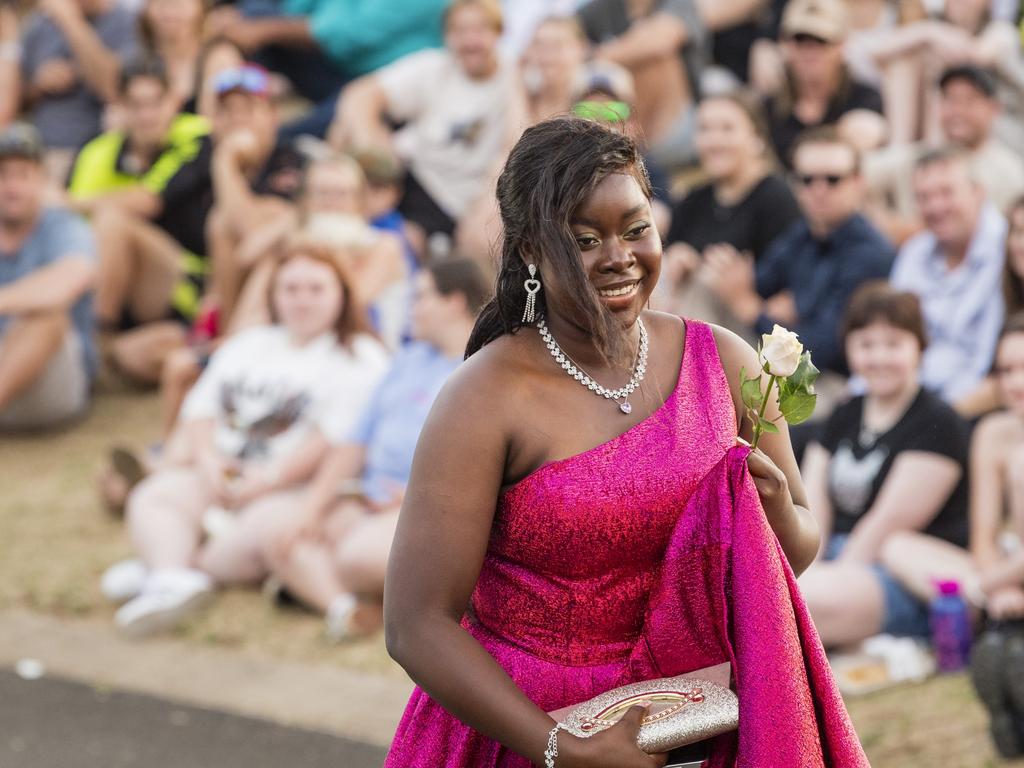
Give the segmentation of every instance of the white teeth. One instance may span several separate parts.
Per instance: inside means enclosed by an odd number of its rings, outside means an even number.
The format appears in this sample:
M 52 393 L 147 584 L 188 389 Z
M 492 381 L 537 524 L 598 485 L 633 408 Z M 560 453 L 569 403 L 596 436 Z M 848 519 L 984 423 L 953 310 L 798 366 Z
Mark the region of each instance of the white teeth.
M 599 292 L 602 297 L 614 297 L 627 295 L 635 289 L 637 284 L 635 283 L 618 289 L 610 290 L 603 290 Z

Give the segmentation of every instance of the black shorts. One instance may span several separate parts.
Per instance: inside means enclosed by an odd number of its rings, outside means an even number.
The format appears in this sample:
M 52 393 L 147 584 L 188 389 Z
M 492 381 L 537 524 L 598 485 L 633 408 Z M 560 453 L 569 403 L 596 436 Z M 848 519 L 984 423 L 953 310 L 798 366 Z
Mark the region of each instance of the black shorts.
M 457 222 L 443 210 L 415 178 L 412 173 L 406 175 L 404 196 L 398 206 L 398 210 L 406 220 L 416 224 L 423 229 L 428 237 L 438 231 L 451 237 L 454 233 Z

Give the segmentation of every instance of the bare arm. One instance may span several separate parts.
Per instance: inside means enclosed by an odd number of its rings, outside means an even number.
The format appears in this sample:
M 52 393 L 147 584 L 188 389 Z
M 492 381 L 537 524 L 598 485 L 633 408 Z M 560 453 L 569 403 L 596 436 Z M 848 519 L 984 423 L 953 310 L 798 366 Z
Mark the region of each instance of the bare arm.
M 228 486 L 226 501 L 229 508 L 240 508 L 265 495 L 305 482 L 311 478 L 323 459 L 328 447 L 327 441 L 318 430 L 314 431 L 291 453 L 269 467 L 244 467 L 240 478 Z
M 595 51 L 595 55 L 626 67 L 635 67 L 653 59 L 675 54 L 688 40 L 689 33 L 683 21 L 673 14 L 662 12 L 635 21 L 624 34 L 599 46 Z
M 824 554 L 826 543 L 830 537 L 833 523 L 833 512 L 828 493 L 828 466 L 832 455 L 819 443 L 813 442 L 806 447 L 801 470 L 805 482 L 810 511 L 817 521 L 820 529 L 822 542 L 819 551 L 819 558 Z
M 17 14 L 11 5 L 5 5 L 0 8 L 0 126 L 6 126 L 17 117 L 21 101 L 21 79 L 19 29 Z
M 978 66 L 991 67 L 1001 70 L 1012 71 L 1015 66 L 1019 66 L 1019 55 L 1018 34 L 1012 23 L 996 21 L 987 25 L 982 34 L 975 39 L 972 48 L 972 59 Z
M 1000 556 L 997 542 L 1004 498 L 1002 485 L 1004 464 L 1000 454 L 1004 446 L 999 446 L 998 437 L 1000 416 L 986 418 L 975 428 L 970 451 L 970 475 L 971 479 L 969 512 L 970 528 L 969 537 L 971 553 L 978 567 L 983 569 L 995 563 Z
M 71 255 L 58 262 L 37 270 L 22 278 L 0 287 L 0 316 L 14 316 L 68 309 L 87 291 L 93 286 L 96 270 L 94 263 L 85 256 Z
M 932 33 L 937 22 L 925 20 L 899 27 L 885 33 L 872 36 L 870 40 L 864 43 L 866 52 L 879 64 L 883 66 L 893 59 L 916 51 L 928 44 L 932 37 Z
M 961 479 L 962 470 L 955 460 L 937 454 L 920 451 L 905 451 L 897 457 L 872 506 L 856 524 L 842 553 L 841 559 L 848 562 L 873 562 L 877 557 L 883 542 L 889 534 L 898 531 L 921 531 L 934 519 Z
M 77 3 L 70 0 L 40 0 L 38 8 L 50 17 L 63 33 L 78 65 L 78 69 L 86 84 L 105 102 L 110 103 L 116 99 L 121 65 L 118 56 L 106 46 L 88 22 Z
M 376 78 L 371 75 L 359 79 L 347 86 L 338 102 L 338 110 L 328 134 L 329 142 L 338 149 L 381 149 L 391 153 L 392 133 L 385 121 L 388 103 L 386 93 Z
M 154 219 L 160 215 L 163 209 L 163 205 L 159 196 L 139 185 L 94 195 L 79 197 L 70 197 L 68 203 L 73 209 L 86 216 L 92 216 L 100 208 L 108 205 L 112 205 L 150 220 Z
M 386 642 L 389 652 L 431 697 L 463 722 L 540 766 L 553 719 L 528 700 L 488 652 L 460 624 L 484 559 L 496 503 L 500 492 L 511 431 L 509 410 L 495 407 L 497 392 L 508 392 L 513 385 L 504 369 L 500 376 L 489 369 L 485 350 L 454 374 L 435 403 L 419 441 L 390 558 L 385 589 Z M 584 741 L 564 734 L 559 739 L 559 766 L 602 766 L 628 768 L 663 765 L 663 759 L 644 755 L 636 748 L 635 735 L 623 739 L 620 725 Z
M 257 197 L 252 191 L 244 169 L 245 158 L 256 151 L 257 140 L 253 134 L 244 131 L 233 133 L 224 138 L 214 150 L 211 169 L 211 173 L 217 207 L 223 212 L 230 228 L 240 235 L 255 230 L 264 223 L 258 216 L 259 211 L 255 205 Z
M 760 11 L 765 4 L 765 0 L 696 0 L 696 4 L 700 17 L 709 30 L 716 31 L 724 30 L 753 19 Z
M 776 535 L 795 574 L 799 576 L 817 556 L 821 539 L 819 526 L 808 508 L 807 497 L 792 448 L 787 425 L 780 416 L 776 400 L 773 394 L 765 414 L 768 419 L 778 419 L 779 435 L 763 434 L 757 451 L 752 453 L 748 463 L 764 507 L 767 519 Z M 755 371 L 761 368 L 756 351 L 737 335 L 723 328 L 713 326 L 714 333 L 723 367 L 729 381 L 740 430 L 740 436 L 750 441 L 752 435 L 752 426 L 746 417 L 741 395 L 740 370 Z
M 406 268 L 402 242 L 394 233 L 381 233 L 380 237 L 362 253 L 357 258 L 357 265 L 352 270 L 354 281 L 358 292 L 367 303 L 377 298 L 383 291 L 398 281 L 406 278 Z
M 359 444 L 347 443 L 329 447 L 327 454 L 309 486 L 303 502 L 304 509 L 309 515 L 318 519 L 330 510 L 332 502 L 337 498 L 340 484 L 344 481 L 358 478 L 365 464 L 365 448 Z
M 247 54 L 269 45 L 278 45 L 286 47 L 309 48 L 318 45 L 312 35 L 308 18 L 299 16 L 281 16 L 257 18 L 247 18 L 234 7 L 223 6 L 210 12 L 206 18 L 205 31 L 207 38 L 224 37 L 235 43 Z

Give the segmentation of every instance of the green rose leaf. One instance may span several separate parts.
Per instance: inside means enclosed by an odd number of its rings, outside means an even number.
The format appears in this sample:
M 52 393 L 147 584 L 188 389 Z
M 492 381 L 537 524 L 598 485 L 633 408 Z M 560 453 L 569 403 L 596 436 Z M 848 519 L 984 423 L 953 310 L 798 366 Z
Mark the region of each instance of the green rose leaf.
M 760 424 L 763 432 L 771 434 L 779 434 L 780 432 L 779 428 L 775 424 L 770 421 L 766 419 L 761 419 Z
M 787 395 L 780 397 L 780 410 L 788 424 L 795 425 L 804 422 L 813 414 L 816 403 L 816 393 L 798 390 Z
M 741 395 L 743 403 L 748 409 L 758 410 L 763 398 L 761 387 L 761 376 L 751 379 L 745 378 L 745 371 L 741 371 L 741 378 L 742 382 L 741 389 Z

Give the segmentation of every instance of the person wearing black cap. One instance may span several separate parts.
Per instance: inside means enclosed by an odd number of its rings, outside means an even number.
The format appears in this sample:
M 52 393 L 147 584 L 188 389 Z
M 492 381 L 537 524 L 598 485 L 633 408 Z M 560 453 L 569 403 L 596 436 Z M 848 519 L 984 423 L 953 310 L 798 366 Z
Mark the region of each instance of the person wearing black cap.
M 15 123 L 0 134 L 0 429 L 27 429 L 49 427 L 72 419 L 86 410 L 97 362 L 91 339 L 92 322 L 90 292 L 95 276 L 94 242 L 86 224 L 73 212 L 43 207 L 47 180 L 43 162 L 45 148 L 37 131 L 27 124 Z
M 968 155 L 973 178 L 981 185 L 987 197 L 999 210 L 1004 211 L 1024 192 L 1024 159 L 995 136 L 995 127 L 1002 110 L 998 97 L 996 77 L 990 70 L 964 63 L 947 68 L 940 76 L 939 122 L 942 144 L 958 147 Z M 911 183 L 915 160 L 929 147 L 921 143 L 913 145 L 894 145 L 867 156 L 865 160 L 865 171 L 874 217 L 893 238 L 899 241 L 921 228 Z

